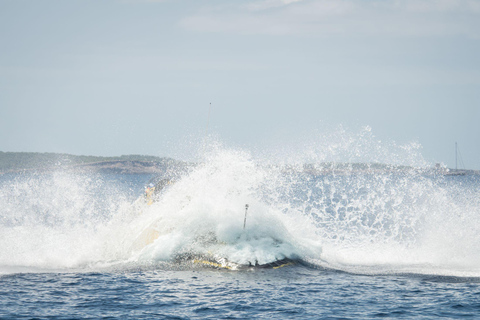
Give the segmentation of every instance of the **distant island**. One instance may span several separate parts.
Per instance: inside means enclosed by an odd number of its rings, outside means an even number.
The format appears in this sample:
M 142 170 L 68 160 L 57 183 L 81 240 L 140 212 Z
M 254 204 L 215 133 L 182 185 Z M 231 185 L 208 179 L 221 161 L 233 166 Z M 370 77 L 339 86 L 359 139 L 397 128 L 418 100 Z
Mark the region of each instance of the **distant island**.
M 106 172 L 126 174 L 135 174 L 148 173 L 152 174 L 165 172 L 166 168 L 175 166 L 186 167 L 188 163 L 170 158 L 162 157 L 139 155 L 124 155 L 115 157 L 88 156 L 59 153 L 14 152 L 4 152 L 0 151 L 0 174 L 16 172 L 35 171 L 52 171 L 58 169 L 65 169 Z
M 64 170 L 87 171 L 106 173 L 131 174 L 158 174 L 163 173 L 170 168 L 183 169 L 196 165 L 195 164 L 166 157 L 161 157 L 142 155 L 124 155 L 115 157 L 88 156 L 59 153 L 13 152 L 0 152 L 0 174 L 33 171 L 52 171 L 60 169 Z M 431 168 L 421 168 L 375 163 L 328 163 L 293 165 L 280 165 L 281 170 L 285 172 L 293 171 L 300 172 L 315 176 L 320 175 L 376 174 L 399 172 L 414 172 L 431 175 L 480 175 L 480 170 L 457 170 L 438 165 Z

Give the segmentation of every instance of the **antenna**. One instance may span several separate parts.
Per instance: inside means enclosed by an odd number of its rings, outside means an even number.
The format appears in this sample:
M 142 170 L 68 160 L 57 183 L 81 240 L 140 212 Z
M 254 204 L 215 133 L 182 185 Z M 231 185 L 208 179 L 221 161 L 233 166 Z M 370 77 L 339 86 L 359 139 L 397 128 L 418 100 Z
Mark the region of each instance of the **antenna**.
M 249 206 L 247 203 L 245 206 L 245 212 L 244 223 L 243 230 L 245 230 L 246 223 L 247 213 Z

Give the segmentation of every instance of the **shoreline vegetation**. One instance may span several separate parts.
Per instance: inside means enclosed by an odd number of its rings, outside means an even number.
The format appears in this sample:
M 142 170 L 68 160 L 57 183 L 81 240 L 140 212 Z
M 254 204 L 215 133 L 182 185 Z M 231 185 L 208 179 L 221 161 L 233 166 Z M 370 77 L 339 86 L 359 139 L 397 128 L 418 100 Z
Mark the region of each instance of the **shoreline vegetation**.
M 160 174 L 172 168 L 185 168 L 194 166 L 197 164 L 164 157 L 141 155 L 124 155 L 115 157 L 88 156 L 59 153 L 15 152 L 0 152 L 0 174 L 28 172 L 45 172 L 59 170 L 66 170 L 107 173 L 126 174 Z M 284 165 L 281 169 L 285 171 L 302 171 L 308 175 L 352 174 L 409 173 L 418 173 L 436 175 L 480 175 L 480 170 L 463 170 L 449 169 L 440 165 L 430 168 L 422 168 L 374 163 L 330 163 L 294 165 Z

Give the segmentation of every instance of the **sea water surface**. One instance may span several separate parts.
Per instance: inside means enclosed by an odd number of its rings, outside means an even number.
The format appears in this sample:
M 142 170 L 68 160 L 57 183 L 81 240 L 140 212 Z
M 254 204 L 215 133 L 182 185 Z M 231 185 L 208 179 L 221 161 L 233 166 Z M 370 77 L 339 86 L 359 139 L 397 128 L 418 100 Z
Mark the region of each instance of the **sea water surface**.
M 448 176 L 425 170 L 391 167 L 377 170 L 375 166 L 347 167 L 333 172 L 330 165 L 278 165 L 254 160 L 247 152 L 224 149 L 214 153 L 202 164 L 176 172 L 173 168 L 165 175 L 174 176 L 176 182 L 162 192 L 157 201 L 148 207 L 143 200 L 143 187 L 152 176 L 84 173 L 59 170 L 55 172 L 8 174 L 0 176 L 0 319 L 104 319 L 123 318 L 146 319 L 182 319 L 199 318 L 222 319 L 267 318 L 303 319 L 442 318 L 478 318 L 480 312 L 480 178 L 474 175 Z M 226 270 L 194 264 L 188 257 L 192 254 L 208 256 L 213 254 L 241 264 L 265 263 L 284 258 L 296 260 L 297 264 L 275 269 Z M 151 229 L 156 231 L 153 242 L 142 242 Z M 250 204 L 244 230 L 245 204 Z

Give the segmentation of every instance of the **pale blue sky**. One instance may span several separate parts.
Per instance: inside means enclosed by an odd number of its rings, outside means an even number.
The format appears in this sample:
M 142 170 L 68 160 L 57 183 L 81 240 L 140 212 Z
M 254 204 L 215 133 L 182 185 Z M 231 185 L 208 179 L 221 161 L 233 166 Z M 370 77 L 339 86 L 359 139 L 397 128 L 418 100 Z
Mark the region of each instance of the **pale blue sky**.
M 209 103 L 213 105 L 209 130 L 228 145 L 249 149 L 268 148 L 287 140 L 301 152 L 304 138 L 341 125 L 353 132 L 364 126 L 370 126 L 376 139 L 402 144 L 415 141 L 423 145 L 422 153 L 427 160 L 454 166 L 454 142 L 458 141 L 466 168 L 480 168 L 480 0 L 352 0 L 152 1 L 0 0 L 0 151 L 32 151 L 100 155 L 145 154 L 188 158 L 188 151 L 205 132 Z

